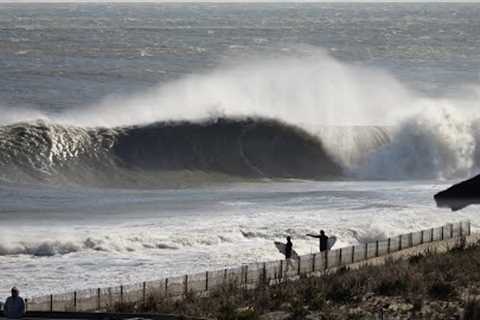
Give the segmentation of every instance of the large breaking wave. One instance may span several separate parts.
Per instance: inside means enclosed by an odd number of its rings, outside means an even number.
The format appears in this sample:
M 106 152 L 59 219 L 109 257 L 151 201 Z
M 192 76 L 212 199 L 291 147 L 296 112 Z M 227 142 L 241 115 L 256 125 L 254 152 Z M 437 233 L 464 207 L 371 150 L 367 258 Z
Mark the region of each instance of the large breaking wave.
M 310 56 L 264 59 L 222 68 L 206 74 L 190 76 L 133 97 L 111 97 L 94 106 L 52 115 L 36 111 L 4 109 L 0 130 L 0 178 L 9 181 L 33 181 L 103 185 L 152 185 L 179 186 L 208 181 L 244 178 L 281 178 L 326 179 L 345 177 L 359 179 L 444 179 L 465 177 L 479 169 L 480 139 L 477 105 L 480 92 L 473 87 L 468 98 L 445 99 L 427 98 L 411 91 L 390 75 L 380 70 L 341 63 L 320 51 L 316 51 Z
M 296 127 L 274 120 L 246 118 L 242 119 L 217 118 L 199 122 L 160 122 L 148 125 L 114 128 L 97 128 L 91 129 L 53 124 L 42 121 L 4 126 L 0 130 L 0 153 L 1 175 L 4 180 L 17 181 L 70 182 L 97 185 L 177 185 L 199 182 L 206 179 L 247 178 L 287 178 L 320 179 L 338 177 L 341 173 L 341 168 L 327 153 L 319 139 Z

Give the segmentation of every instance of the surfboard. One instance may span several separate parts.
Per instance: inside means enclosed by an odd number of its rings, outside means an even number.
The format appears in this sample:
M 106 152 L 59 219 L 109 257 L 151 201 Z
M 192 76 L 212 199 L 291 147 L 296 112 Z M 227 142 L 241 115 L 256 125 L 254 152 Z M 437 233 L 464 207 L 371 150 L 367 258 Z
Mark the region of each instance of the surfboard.
M 337 240 L 336 236 L 330 236 L 327 241 L 327 246 L 328 250 L 331 250 L 334 245 L 335 244 Z
M 274 244 L 278 250 L 278 251 L 284 255 L 285 255 L 285 251 L 286 247 L 285 243 L 280 242 L 276 241 L 275 240 Z M 299 255 L 296 252 L 296 251 L 292 249 L 292 258 L 294 259 L 298 259 Z

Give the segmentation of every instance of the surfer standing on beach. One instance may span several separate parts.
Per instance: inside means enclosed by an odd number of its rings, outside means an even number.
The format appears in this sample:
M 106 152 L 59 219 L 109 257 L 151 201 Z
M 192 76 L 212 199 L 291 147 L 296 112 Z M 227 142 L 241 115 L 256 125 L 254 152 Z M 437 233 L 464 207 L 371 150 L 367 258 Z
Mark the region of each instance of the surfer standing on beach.
M 324 230 L 320 230 L 320 234 L 319 235 L 309 234 L 305 235 L 307 236 L 320 239 L 319 240 L 319 246 L 320 252 L 323 252 L 328 250 L 328 238 L 325 234 Z
M 291 241 L 291 237 L 289 236 L 287 236 L 286 241 L 287 239 L 287 243 L 285 245 L 285 253 L 286 265 L 286 269 L 285 271 L 287 272 L 289 268 L 289 266 L 294 267 L 293 264 L 292 260 L 293 244 Z

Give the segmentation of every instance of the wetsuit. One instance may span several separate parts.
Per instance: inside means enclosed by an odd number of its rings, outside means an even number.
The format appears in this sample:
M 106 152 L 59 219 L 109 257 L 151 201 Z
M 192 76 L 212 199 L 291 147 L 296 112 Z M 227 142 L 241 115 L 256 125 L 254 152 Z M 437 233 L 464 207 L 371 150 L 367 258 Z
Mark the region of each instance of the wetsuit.
M 328 249 L 328 237 L 325 235 L 318 235 L 308 234 L 306 235 L 314 238 L 318 238 L 319 240 L 319 244 L 320 252 L 327 251 Z
M 320 252 L 322 252 L 328 250 L 328 237 L 324 235 L 320 235 L 319 237 L 320 247 Z
M 286 259 L 290 259 L 292 256 L 292 249 L 293 245 L 292 242 L 288 242 L 286 243 L 285 252 L 285 257 Z

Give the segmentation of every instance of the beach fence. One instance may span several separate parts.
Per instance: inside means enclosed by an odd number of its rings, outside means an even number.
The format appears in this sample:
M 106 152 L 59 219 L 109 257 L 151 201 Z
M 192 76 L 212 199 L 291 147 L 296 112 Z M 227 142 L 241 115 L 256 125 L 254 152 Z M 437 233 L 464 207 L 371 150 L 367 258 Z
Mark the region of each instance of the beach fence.
M 261 285 L 269 285 L 290 279 L 294 279 L 302 275 L 312 275 L 357 263 L 367 261 L 372 258 L 386 256 L 392 253 L 424 244 L 471 235 L 471 226 L 469 221 L 464 221 L 384 239 L 329 251 L 303 255 L 296 261 L 289 265 L 283 260 L 246 264 L 238 267 L 167 278 L 158 280 L 126 285 L 104 288 L 95 288 L 31 298 L 27 300 L 27 307 L 29 311 L 74 311 L 82 312 L 93 311 L 110 311 L 115 310 L 117 306 L 127 304 L 136 305 L 147 304 L 150 297 L 176 299 L 192 292 L 198 294 L 206 294 L 210 291 L 223 285 L 233 283 L 239 287 L 252 288 Z

